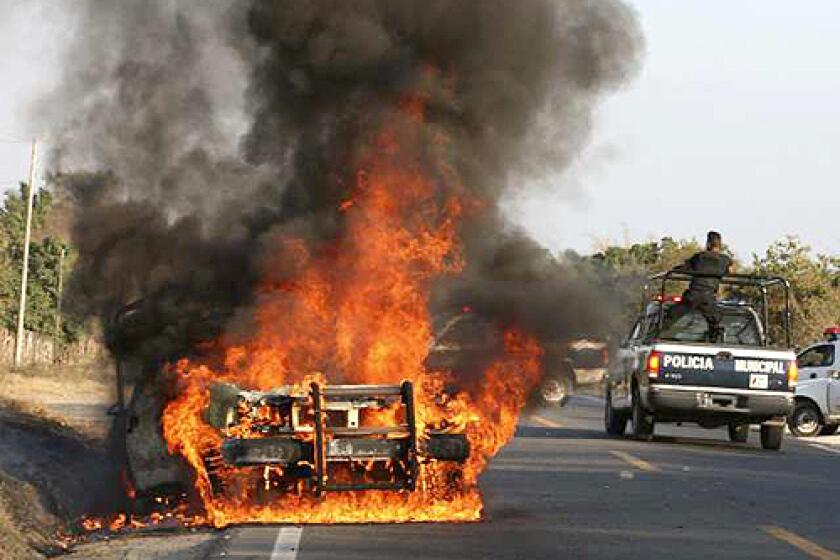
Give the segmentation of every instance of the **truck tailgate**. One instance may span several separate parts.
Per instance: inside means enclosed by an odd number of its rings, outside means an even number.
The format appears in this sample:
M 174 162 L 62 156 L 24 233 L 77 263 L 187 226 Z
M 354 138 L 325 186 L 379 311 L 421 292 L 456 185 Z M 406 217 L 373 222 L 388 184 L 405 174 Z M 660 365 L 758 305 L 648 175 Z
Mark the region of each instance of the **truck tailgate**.
M 649 374 L 651 383 L 705 387 L 713 387 L 767 391 L 791 391 L 788 385 L 788 373 L 791 365 L 795 363 L 795 353 L 787 351 L 753 347 L 714 346 L 695 344 L 669 343 L 656 343 L 651 350 L 659 354 L 659 372 Z

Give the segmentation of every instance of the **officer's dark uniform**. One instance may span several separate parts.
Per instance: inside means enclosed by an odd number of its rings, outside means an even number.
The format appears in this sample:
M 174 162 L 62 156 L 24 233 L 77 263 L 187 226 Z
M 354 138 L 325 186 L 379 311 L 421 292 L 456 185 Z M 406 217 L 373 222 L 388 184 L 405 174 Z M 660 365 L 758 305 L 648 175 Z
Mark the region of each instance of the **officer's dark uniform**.
M 688 288 L 683 295 L 683 303 L 676 305 L 669 310 L 669 325 L 691 310 L 697 310 L 703 315 L 708 324 L 710 337 L 712 342 L 718 342 L 721 335 L 720 326 L 721 314 L 716 304 L 720 280 L 729 270 L 733 260 L 728 256 L 716 251 L 703 251 L 695 254 L 676 270 L 699 273 L 704 276 L 693 277 Z

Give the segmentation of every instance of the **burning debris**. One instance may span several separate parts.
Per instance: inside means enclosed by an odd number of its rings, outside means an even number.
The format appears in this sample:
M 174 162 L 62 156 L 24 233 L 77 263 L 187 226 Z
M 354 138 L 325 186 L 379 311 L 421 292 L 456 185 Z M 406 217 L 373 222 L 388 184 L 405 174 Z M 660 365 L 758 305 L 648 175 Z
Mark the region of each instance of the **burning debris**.
M 88 0 L 77 45 L 69 51 L 71 75 L 56 106 L 75 117 L 61 128 L 60 164 L 108 169 L 109 175 L 66 174 L 65 186 L 84 202 L 74 230 L 82 253 L 75 281 L 89 297 L 76 303 L 87 313 L 99 313 L 113 325 L 112 348 L 152 364 L 169 363 L 155 383 L 170 382 L 171 397 L 159 413 L 167 450 L 187 461 L 203 520 L 218 526 L 239 522 L 347 522 L 479 519 L 482 507 L 477 481 L 488 460 L 512 437 L 518 413 L 539 377 L 546 312 L 580 299 L 587 290 L 567 279 L 564 291 L 515 289 L 496 264 L 511 261 L 535 270 L 546 257 L 504 224 L 495 205 L 506 185 L 550 168 L 563 170 L 587 139 L 592 107 L 603 91 L 622 82 L 634 68 L 640 41 L 634 17 L 621 2 L 409 2 L 250 1 L 222 8 L 154 1 L 143 6 Z M 463 305 L 465 297 L 497 329 L 502 343 L 487 346 L 479 362 L 462 371 L 437 370 L 425 362 L 433 339 L 432 306 Z M 230 84 L 218 76 L 247 78 L 243 106 L 233 111 L 251 122 L 237 148 L 230 145 Z M 141 297 L 145 301 L 130 333 L 110 321 L 115 310 Z M 504 284 L 504 306 L 490 305 L 485 289 Z M 588 309 L 576 321 L 598 320 Z M 538 295 L 553 305 L 534 304 Z

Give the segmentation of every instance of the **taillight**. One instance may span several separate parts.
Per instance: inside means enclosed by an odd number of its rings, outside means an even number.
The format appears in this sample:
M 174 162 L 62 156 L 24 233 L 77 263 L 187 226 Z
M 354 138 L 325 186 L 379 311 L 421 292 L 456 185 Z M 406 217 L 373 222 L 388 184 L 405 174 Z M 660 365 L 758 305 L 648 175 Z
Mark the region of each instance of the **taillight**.
M 646 365 L 646 371 L 649 377 L 653 378 L 658 377 L 660 372 L 661 366 L 661 361 L 662 355 L 660 352 L 653 350 L 655 351 L 651 351 L 647 358 Z
M 796 386 L 798 382 L 798 366 L 796 361 L 792 360 L 789 364 L 787 377 L 788 381 L 788 387 L 792 388 Z

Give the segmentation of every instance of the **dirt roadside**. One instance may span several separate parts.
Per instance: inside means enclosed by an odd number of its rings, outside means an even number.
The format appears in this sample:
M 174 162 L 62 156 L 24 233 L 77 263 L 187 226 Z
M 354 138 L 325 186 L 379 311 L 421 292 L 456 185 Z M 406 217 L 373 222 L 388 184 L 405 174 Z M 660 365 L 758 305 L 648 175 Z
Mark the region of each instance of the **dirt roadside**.
M 48 371 L 0 371 L 0 560 L 27 560 L 67 554 L 69 558 L 191 560 L 206 557 L 219 535 L 209 530 L 157 533 L 121 534 L 105 540 L 97 537 L 89 542 L 79 541 L 69 545 L 57 536 L 77 524 L 82 515 L 105 515 L 116 510 L 120 501 L 119 466 L 112 461 L 108 449 L 110 422 L 106 409 L 114 402 L 114 391 L 107 372 L 64 371 L 53 369 Z

